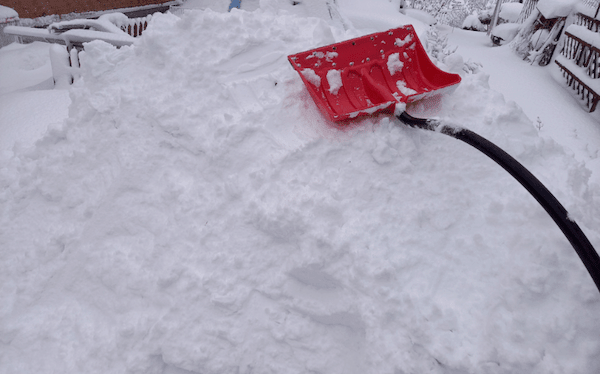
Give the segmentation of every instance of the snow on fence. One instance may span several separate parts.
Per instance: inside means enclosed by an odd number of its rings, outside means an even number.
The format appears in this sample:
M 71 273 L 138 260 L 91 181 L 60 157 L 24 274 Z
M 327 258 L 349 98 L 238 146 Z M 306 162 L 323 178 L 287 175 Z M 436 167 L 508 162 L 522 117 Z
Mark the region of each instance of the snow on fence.
M 600 81 L 597 80 L 600 76 L 600 34 L 590 30 L 584 26 L 575 24 L 568 27 L 565 33 L 565 37 L 563 47 L 561 51 L 561 56 L 557 56 L 555 62 L 558 66 L 569 87 L 576 91 L 577 96 L 582 100 L 590 112 L 595 111 L 600 97 Z
M 589 16 L 582 13 L 577 13 L 574 22 L 578 25 L 584 26 L 588 29 L 595 32 L 600 32 L 600 20 L 594 18 Z
M 127 23 L 118 25 L 123 31 L 134 37 L 142 35 L 143 31 L 147 28 L 148 24 L 152 17 L 152 15 L 147 15 L 149 16 L 144 17 L 128 19 Z

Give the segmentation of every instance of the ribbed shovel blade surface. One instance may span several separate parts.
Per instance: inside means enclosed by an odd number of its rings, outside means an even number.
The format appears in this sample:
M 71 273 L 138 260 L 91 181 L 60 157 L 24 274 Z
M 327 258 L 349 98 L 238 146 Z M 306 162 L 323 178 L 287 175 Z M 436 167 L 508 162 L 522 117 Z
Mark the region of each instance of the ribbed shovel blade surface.
M 406 26 L 349 40 L 288 56 L 288 60 L 299 74 L 320 110 L 335 122 L 390 109 L 398 102 L 411 102 L 454 89 L 460 82 L 460 76 L 442 71 L 432 63 L 411 25 Z

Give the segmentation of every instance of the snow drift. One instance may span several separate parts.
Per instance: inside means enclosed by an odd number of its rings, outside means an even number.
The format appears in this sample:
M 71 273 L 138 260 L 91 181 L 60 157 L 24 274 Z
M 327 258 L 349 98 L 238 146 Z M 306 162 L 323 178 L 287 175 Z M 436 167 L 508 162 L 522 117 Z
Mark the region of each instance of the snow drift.
M 187 11 L 180 17 L 158 14 L 134 46 L 117 49 L 103 42 L 88 43 L 82 57 L 82 78 L 72 87 L 69 120 L 49 131 L 32 149 L 18 151 L 0 167 L 0 355 L 0 372 L 123 373 L 588 373 L 600 371 L 600 296 L 566 239 L 543 210 L 510 176 L 476 151 L 446 136 L 400 126 L 386 115 L 367 118 L 340 129 L 322 118 L 296 73 L 287 63 L 286 55 L 339 41 L 360 31 L 335 29 L 317 18 L 301 18 L 271 9 L 223 14 L 210 11 Z M 408 108 L 411 113 L 433 115 L 471 128 L 507 150 L 542 180 L 576 218 L 597 248 L 600 242 L 599 187 L 588 183 L 589 172 L 554 142 L 541 139 L 520 109 L 489 88 L 484 73 L 463 74 L 463 84 L 442 103 L 419 103 Z

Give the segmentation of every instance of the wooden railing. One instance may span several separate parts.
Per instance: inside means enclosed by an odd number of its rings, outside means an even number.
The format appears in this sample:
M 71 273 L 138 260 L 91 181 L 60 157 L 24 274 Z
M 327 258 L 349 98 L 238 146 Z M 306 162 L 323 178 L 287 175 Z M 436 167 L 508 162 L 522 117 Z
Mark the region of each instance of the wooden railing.
M 145 17 L 135 18 L 130 19 L 128 23 L 124 25 L 120 25 L 121 30 L 125 32 L 134 37 L 140 36 L 147 27 L 149 22 L 153 15 L 149 15 Z
M 594 112 L 600 99 L 600 94 L 590 86 L 595 85 L 591 80 L 600 78 L 600 49 L 570 32 L 566 30 L 563 47 L 561 51 L 561 55 L 555 61 L 566 80 L 567 85 L 576 91 L 577 96 L 581 99 L 590 112 Z
M 570 70 L 565 66 L 558 61 L 555 61 L 561 71 L 563 76 L 566 80 L 568 86 L 575 90 L 577 95 L 583 102 L 590 112 L 594 112 L 600 99 L 600 95 L 592 89 L 580 79 Z
M 586 74 L 591 78 L 596 79 L 600 77 L 599 65 L 600 53 L 600 49 L 583 40 L 567 31 L 565 34 L 565 42 L 561 54 L 574 62 L 577 66 L 585 68 Z
M 581 13 L 577 13 L 576 16 L 575 20 L 575 24 L 587 27 L 590 30 L 596 32 L 600 32 L 600 20 L 591 17 Z

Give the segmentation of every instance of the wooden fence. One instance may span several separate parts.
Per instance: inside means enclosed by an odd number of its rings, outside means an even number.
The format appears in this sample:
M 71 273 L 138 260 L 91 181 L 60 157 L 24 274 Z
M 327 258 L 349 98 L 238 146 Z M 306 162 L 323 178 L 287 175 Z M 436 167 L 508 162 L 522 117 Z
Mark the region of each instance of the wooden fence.
M 600 95 L 596 87 L 600 87 L 594 80 L 600 78 L 600 49 L 588 41 L 581 37 L 581 30 L 574 35 L 574 30 L 572 25 L 565 33 L 565 37 L 561 55 L 556 58 L 555 62 L 558 66 L 568 86 L 572 88 L 583 102 L 590 112 L 594 112 L 600 99 Z M 582 30 L 589 32 L 591 37 L 599 36 L 597 31 L 592 31 L 593 29 L 597 30 L 597 22 L 587 22 L 586 26 L 588 30 Z

